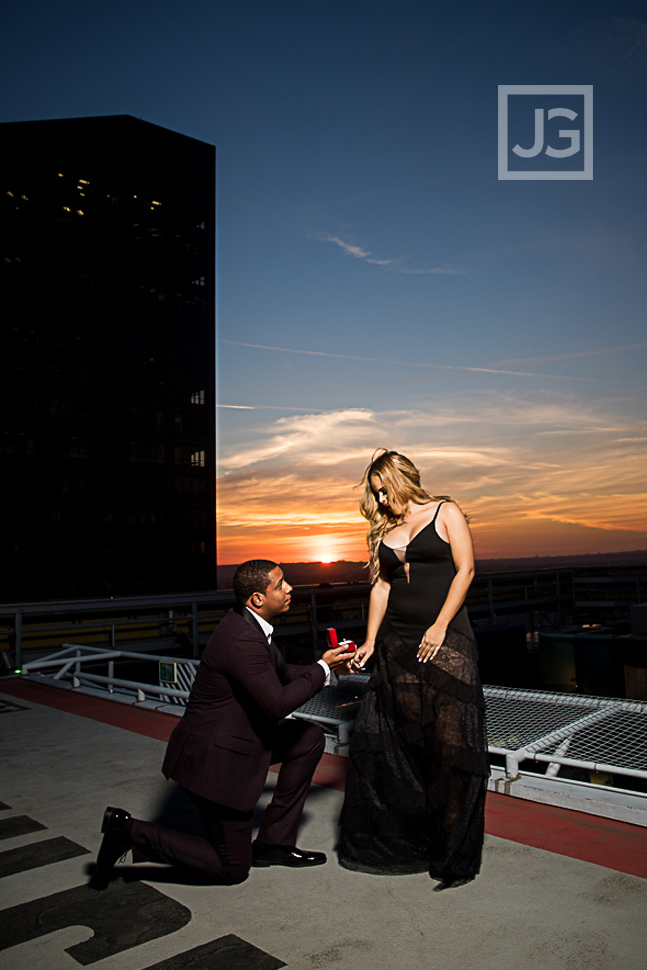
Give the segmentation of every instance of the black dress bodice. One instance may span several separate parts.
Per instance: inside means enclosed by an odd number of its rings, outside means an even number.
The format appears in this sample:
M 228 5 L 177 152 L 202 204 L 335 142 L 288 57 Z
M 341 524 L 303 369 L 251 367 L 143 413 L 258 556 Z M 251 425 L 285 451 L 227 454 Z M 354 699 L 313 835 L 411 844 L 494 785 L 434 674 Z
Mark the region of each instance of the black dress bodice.
M 437 512 L 433 519 L 414 536 L 406 547 L 398 550 L 404 557 L 403 562 L 394 549 L 382 542 L 379 548 L 379 556 L 382 569 L 390 579 L 391 587 L 386 617 L 398 631 L 403 640 L 417 646 L 423 634 L 435 620 L 443 605 L 456 572 L 449 543 L 441 538 L 436 529 Z M 462 606 L 448 627 L 472 639 L 473 633 L 465 606 Z

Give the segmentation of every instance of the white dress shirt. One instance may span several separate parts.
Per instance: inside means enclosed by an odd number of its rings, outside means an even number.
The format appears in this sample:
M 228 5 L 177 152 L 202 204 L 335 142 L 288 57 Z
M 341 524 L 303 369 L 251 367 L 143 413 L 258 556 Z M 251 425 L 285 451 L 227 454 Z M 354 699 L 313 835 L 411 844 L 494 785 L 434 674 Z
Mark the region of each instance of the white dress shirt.
M 248 607 L 246 607 L 259 624 L 269 643 L 272 636 L 274 627 L 258 613 Z M 324 686 L 329 686 L 331 679 L 331 671 L 326 662 L 320 659 L 316 662 L 321 665 L 324 671 L 326 677 Z

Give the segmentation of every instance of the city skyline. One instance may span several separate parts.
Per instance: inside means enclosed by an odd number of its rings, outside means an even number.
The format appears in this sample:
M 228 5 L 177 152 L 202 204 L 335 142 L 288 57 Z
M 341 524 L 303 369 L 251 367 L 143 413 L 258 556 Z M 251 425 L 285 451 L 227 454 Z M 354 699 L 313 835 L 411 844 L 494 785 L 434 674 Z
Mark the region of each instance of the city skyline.
M 288 561 L 365 558 L 364 523 L 358 513 L 358 482 L 376 447 L 396 448 L 416 461 L 430 493 L 451 493 L 469 513 L 479 559 L 647 548 L 645 213 L 647 18 L 638 3 L 574 2 L 551 6 L 358 2 L 215 3 L 112 5 L 108 13 L 72 2 L 56 8 L 29 0 L 8 15 L 2 42 L 2 121 L 128 113 L 217 146 L 219 163 L 217 191 L 217 278 L 218 561 L 225 564 L 258 555 Z M 594 100 L 593 181 L 499 181 L 497 177 L 497 85 L 593 84 Z

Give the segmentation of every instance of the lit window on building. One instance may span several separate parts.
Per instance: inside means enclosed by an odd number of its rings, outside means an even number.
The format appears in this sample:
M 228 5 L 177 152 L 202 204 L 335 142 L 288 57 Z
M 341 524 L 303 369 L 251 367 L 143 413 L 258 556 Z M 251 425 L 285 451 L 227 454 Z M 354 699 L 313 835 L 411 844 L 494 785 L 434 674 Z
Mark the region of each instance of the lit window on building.
M 87 440 L 73 437 L 69 442 L 69 449 L 68 453 L 70 458 L 77 459 L 83 459 L 87 458 Z
M 204 405 L 205 401 L 205 392 L 206 391 L 202 390 L 191 392 L 190 403 L 195 404 Z
M 205 450 L 199 450 L 191 453 L 190 463 L 194 467 L 205 467 Z

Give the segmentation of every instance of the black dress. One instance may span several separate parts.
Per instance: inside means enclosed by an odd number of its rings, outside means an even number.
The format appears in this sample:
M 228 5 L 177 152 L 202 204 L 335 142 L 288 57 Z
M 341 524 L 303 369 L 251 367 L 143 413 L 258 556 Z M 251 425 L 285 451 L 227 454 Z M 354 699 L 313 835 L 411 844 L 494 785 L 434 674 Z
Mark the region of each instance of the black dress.
M 386 613 L 376 642 L 375 669 L 359 712 L 350 747 L 345 801 L 342 809 L 339 860 L 344 868 L 378 874 L 402 874 L 428 871 L 431 877 L 446 882 L 472 878 L 479 872 L 484 830 L 484 803 L 489 770 L 483 694 L 477 664 L 477 648 L 464 606 L 450 624 L 443 645 L 432 662 L 420 663 L 416 656 L 423 633 L 433 624 L 444 602 L 455 573 L 450 546 L 436 533 L 435 518 L 413 537 L 406 548 L 395 550 L 381 542 L 379 552 L 381 567 L 390 577 L 391 587 Z

